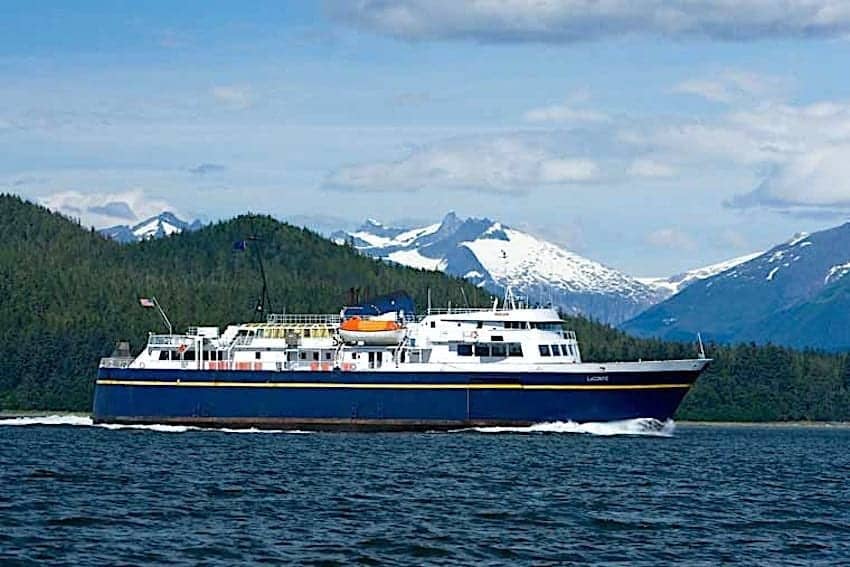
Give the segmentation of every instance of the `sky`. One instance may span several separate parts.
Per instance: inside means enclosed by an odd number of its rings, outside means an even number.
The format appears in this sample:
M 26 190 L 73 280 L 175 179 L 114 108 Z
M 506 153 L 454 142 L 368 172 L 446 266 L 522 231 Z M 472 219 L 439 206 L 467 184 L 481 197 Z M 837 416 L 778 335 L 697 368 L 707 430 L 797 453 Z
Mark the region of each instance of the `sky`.
M 766 249 L 801 231 L 814 231 L 846 222 L 850 209 L 850 2 L 825 0 L 503 0 L 377 0 L 277 2 L 0 1 L 0 192 L 18 194 L 97 227 L 132 223 L 164 210 L 211 221 L 250 211 L 309 224 L 319 229 L 352 228 L 369 216 L 391 224 L 431 223 L 453 210 L 460 216 L 489 217 L 636 276 L 661 276 Z

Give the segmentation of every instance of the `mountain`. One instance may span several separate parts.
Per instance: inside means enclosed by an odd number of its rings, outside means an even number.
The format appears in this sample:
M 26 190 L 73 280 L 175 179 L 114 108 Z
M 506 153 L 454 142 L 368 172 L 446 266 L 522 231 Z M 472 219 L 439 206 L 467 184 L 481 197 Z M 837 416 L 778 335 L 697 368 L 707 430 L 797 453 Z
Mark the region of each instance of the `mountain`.
M 438 223 L 416 228 L 389 227 L 371 218 L 355 232 L 335 232 L 330 237 L 338 243 L 349 243 L 365 254 L 415 268 L 441 271 L 467 280 L 500 296 L 509 285 L 515 294 L 526 297 L 531 303 L 551 303 L 568 313 L 579 314 L 613 324 L 626 320 L 666 297 L 669 293 L 527 233 L 485 218 L 460 218 L 451 211 Z
M 709 278 L 760 256 L 764 252 L 756 252 L 714 264 L 690 270 L 682 273 L 667 277 L 640 277 L 635 279 L 645 284 L 654 287 L 669 297 L 678 293 L 688 286 L 695 282 Z
M 109 239 L 122 243 L 136 242 L 149 239 L 160 238 L 185 231 L 196 231 L 203 225 L 199 220 L 188 222 L 180 219 L 171 212 L 165 211 L 159 214 L 144 220 L 132 226 L 128 225 L 118 225 L 98 230 L 99 233 Z
M 723 342 L 749 341 L 836 350 L 850 348 L 850 278 L 845 277 L 850 271 L 850 223 L 812 234 L 798 234 L 786 242 L 720 273 L 694 283 L 675 295 L 622 325 L 623 330 L 642 336 L 653 336 L 677 340 L 691 340 L 697 331 L 706 338 Z

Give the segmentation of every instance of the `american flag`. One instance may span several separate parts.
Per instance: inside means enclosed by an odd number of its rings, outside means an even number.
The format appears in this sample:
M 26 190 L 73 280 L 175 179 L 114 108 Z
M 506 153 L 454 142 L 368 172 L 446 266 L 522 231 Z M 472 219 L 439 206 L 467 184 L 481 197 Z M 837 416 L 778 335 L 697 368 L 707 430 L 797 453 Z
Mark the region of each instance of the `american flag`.
M 140 298 L 139 301 L 140 305 L 145 308 L 151 308 L 155 307 L 155 304 L 153 300 L 148 298 Z

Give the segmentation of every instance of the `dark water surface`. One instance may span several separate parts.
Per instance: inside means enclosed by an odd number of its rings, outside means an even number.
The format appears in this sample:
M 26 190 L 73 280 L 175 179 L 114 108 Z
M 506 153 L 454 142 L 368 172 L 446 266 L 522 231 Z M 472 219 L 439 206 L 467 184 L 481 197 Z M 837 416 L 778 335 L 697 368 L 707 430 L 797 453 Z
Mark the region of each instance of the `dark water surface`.
M 276 434 L 199 431 L 168 432 L 76 426 L 9 426 L 0 421 L 0 564 L 217 564 L 262 563 L 335 564 L 558 564 L 571 562 L 621 564 L 850 564 L 850 428 L 679 426 L 671 438 L 558 433 Z

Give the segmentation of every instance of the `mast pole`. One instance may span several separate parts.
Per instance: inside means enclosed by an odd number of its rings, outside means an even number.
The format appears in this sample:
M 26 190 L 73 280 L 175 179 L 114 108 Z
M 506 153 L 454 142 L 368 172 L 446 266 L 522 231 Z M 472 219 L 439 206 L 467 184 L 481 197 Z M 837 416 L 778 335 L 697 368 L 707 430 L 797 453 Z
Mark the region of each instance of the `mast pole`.
M 155 296 L 152 296 L 152 300 L 157 309 L 165 323 L 169 331 L 169 335 L 173 335 L 173 328 L 171 323 L 169 319 L 158 301 Z

